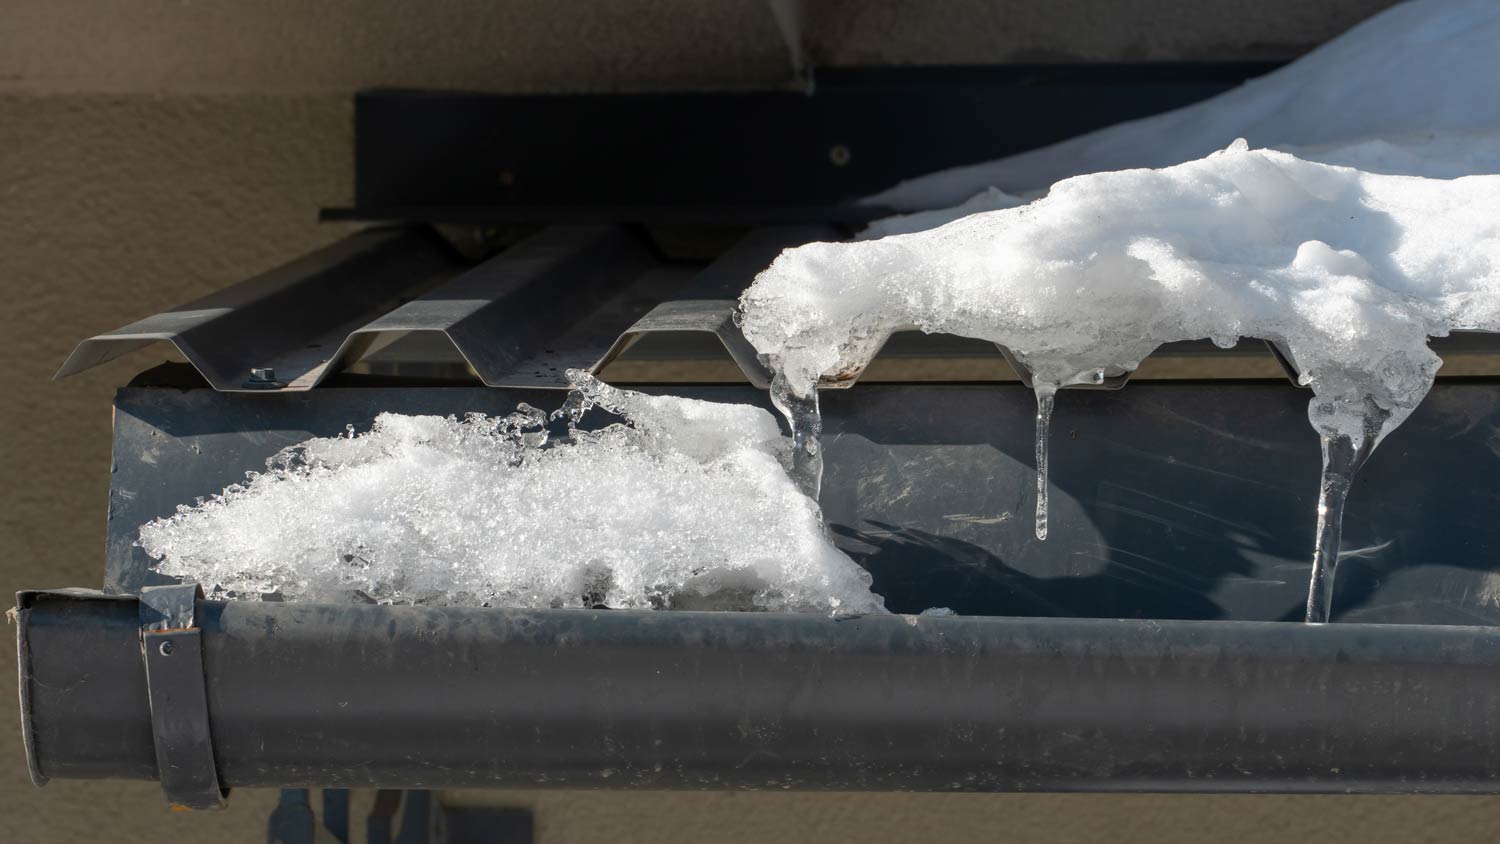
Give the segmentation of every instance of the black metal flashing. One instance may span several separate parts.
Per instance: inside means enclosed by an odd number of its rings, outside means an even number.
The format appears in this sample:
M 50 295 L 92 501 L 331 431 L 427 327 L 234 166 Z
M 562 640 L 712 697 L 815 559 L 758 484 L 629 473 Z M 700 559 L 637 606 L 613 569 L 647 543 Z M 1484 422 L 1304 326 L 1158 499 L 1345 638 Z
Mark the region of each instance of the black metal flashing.
M 412 90 L 372 90 L 356 96 L 356 195 L 354 208 L 325 211 L 325 219 L 499 224 L 518 222 L 632 222 L 749 225 L 802 222 L 859 224 L 891 212 L 856 201 L 902 180 L 946 168 L 989 160 L 1204 99 L 1278 67 L 1270 62 L 1171 63 L 819 69 L 811 89 L 772 91 L 524 95 Z

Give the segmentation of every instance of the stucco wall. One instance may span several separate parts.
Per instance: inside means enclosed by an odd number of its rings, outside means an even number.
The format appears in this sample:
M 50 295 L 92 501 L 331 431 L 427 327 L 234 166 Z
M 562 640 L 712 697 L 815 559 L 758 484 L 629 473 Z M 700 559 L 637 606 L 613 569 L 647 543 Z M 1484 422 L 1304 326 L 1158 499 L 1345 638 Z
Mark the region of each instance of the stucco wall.
M 366 84 L 523 90 L 770 85 L 787 79 L 787 53 L 765 0 L 609 0 L 451 0 L 407 4 L 388 0 L 263 0 L 253 3 L 170 0 L 5 0 L 0 5 L 0 85 L 36 91 L 139 92 L 277 92 L 346 91 Z M 805 51 L 818 63 L 976 63 L 1018 61 L 1114 61 L 1292 56 L 1325 40 L 1394 0 L 865 0 L 803 0 Z
M 77 340 L 235 281 L 334 238 L 340 230 L 315 224 L 316 208 L 349 200 L 349 89 L 375 83 L 507 89 L 777 84 L 787 77 L 781 43 L 761 3 L 513 3 L 229 2 L 0 0 L 0 276 L 5 365 L 0 367 L 0 541 L 0 590 L 97 583 L 101 574 L 112 389 L 161 355 L 132 357 L 59 384 L 47 380 Z M 527 793 L 465 796 L 536 805 L 543 841 L 951 840 L 956 841 L 1287 841 L 1301 837 L 1332 842 L 1487 840 L 1500 820 L 1500 801 L 1484 798 L 1395 798 Z M 1182 0 L 863 4 L 810 0 L 808 51 L 825 62 L 964 62 L 1069 57 L 1099 60 L 1294 53 L 1388 2 L 1368 0 L 1193 3 Z M 13 702 L 0 705 L 0 812 L 8 840 L 38 843 L 108 840 L 260 841 L 273 794 L 241 791 L 226 814 L 170 815 L 153 784 L 57 782 L 39 791 L 26 781 Z M 16 700 L 14 663 L 0 662 L 0 698 Z
M 48 379 L 77 340 L 220 287 L 337 236 L 314 223 L 317 206 L 348 198 L 349 109 L 343 97 L 33 95 L 0 93 L 0 330 L 5 364 L 0 367 L 0 549 L 0 594 L 24 588 L 98 584 L 101 578 L 113 388 L 160 354 L 118 362 L 58 384 Z M 27 780 L 18 727 L 14 648 L 6 648 L 0 679 L 0 814 L 7 826 L 0 840 L 37 842 L 144 841 L 177 829 L 194 840 L 261 841 L 261 816 L 270 806 L 266 797 L 239 795 L 230 814 L 202 817 L 168 814 L 154 784 L 56 782 L 38 791 Z

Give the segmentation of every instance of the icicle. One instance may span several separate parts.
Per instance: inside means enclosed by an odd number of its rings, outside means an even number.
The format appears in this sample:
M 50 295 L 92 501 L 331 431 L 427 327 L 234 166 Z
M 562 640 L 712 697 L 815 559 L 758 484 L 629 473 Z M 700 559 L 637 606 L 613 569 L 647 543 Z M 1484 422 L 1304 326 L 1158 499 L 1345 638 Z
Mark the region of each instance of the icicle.
M 821 417 L 816 387 L 809 388 L 807 396 L 799 395 L 790 385 L 782 372 L 775 375 L 770 391 L 772 402 L 787 420 L 792 432 L 793 446 L 793 458 L 792 477 L 802 491 L 816 501 L 819 495 L 823 470 L 823 460 L 820 449 Z
M 1048 456 L 1051 418 L 1058 386 L 1036 381 L 1034 388 L 1037 404 L 1035 423 L 1036 512 L 1035 517 L 1035 535 L 1040 540 L 1046 540 L 1048 533 L 1049 497 Z
M 1366 398 L 1362 422 L 1363 433 L 1357 438 L 1320 428 L 1322 463 L 1315 548 L 1305 617 L 1306 623 L 1325 623 L 1330 619 L 1335 574 L 1341 541 L 1342 518 L 1346 498 L 1355 475 L 1377 445 L 1390 413 Z

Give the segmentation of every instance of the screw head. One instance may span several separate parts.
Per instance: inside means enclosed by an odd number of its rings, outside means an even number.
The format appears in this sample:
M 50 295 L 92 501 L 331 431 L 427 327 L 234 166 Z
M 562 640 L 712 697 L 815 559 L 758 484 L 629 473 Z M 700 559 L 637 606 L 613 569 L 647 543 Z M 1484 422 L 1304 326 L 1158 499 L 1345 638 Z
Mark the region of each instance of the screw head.
M 174 643 L 170 640 L 166 640 L 161 642 L 158 649 L 160 654 L 164 656 L 168 656 L 171 655 L 174 649 Z
M 836 144 L 829 149 L 829 159 L 832 164 L 838 167 L 842 167 L 849 164 L 851 157 L 850 149 L 845 144 Z

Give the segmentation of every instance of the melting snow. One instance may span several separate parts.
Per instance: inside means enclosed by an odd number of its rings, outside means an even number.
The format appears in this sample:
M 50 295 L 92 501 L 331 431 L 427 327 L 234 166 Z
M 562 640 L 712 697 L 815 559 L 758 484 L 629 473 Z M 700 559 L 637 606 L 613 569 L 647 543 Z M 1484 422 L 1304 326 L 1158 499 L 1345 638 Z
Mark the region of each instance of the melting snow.
M 871 577 L 827 540 L 816 504 L 796 490 L 782 465 L 788 447 L 772 415 L 758 408 L 639 394 L 611 388 L 582 373 L 569 373 L 576 387 L 565 410 L 573 422 L 595 404 L 625 419 L 595 432 L 572 429 L 565 440 L 548 442 L 544 413 L 524 405 L 513 416 L 452 418 L 382 414 L 369 433 L 311 440 L 277 455 L 264 472 L 202 504 L 142 527 L 140 545 L 160 562 L 156 570 L 252 598 L 275 590 L 290 599 L 345 600 L 356 591 L 381 602 L 539 607 L 750 609 L 852 613 L 884 612 L 883 601 L 869 591 Z
M 1366 397 L 1390 414 L 1382 430 L 1397 426 L 1424 396 L 1440 361 L 1427 347 L 1427 337 L 1459 329 L 1500 329 L 1500 175 L 1444 180 L 1378 175 L 1237 144 L 1204 159 L 1162 169 L 1096 173 L 1059 182 L 1046 197 L 1021 207 L 972 215 L 934 229 L 857 243 L 816 243 L 786 251 L 744 292 L 741 319 L 746 338 L 774 365 L 794 393 L 807 396 L 820 376 L 863 367 L 891 332 L 911 327 L 989 340 L 1009 347 L 1034 371 L 1039 383 L 1057 386 L 1098 380 L 1101 372 L 1130 370 L 1162 342 L 1209 338 L 1226 347 L 1243 335 L 1284 344 L 1316 395 L 1310 414 L 1319 430 L 1355 435 L 1361 431 Z
M 969 215 L 933 229 L 853 243 L 816 243 L 786 251 L 742 294 L 740 318 L 745 335 L 776 372 L 772 394 L 794 428 L 798 483 L 816 495 L 821 464 L 816 384 L 865 367 L 891 332 L 908 328 L 980 338 L 1008 347 L 1033 372 L 1038 405 L 1036 535 L 1047 537 L 1047 425 L 1057 388 L 1129 371 L 1163 342 L 1208 338 L 1226 348 L 1243 336 L 1272 340 L 1287 352 L 1313 392 L 1308 416 L 1322 438 L 1324 459 L 1308 620 L 1327 620 L 1343 502 L 1354 474 L 1381 437 L 1400 424 L 1425 396 L 1440 364 L 1426 339 L 1462 329 L 1500 331 L 1500 175 L 1446 180 L 1384 175 L 1302 160 L 1288 153 L 1252 149 L 1241 139 L 1224 151 L 1173 167 L 1097 173 L 1064 180 L 1031 205 Z

